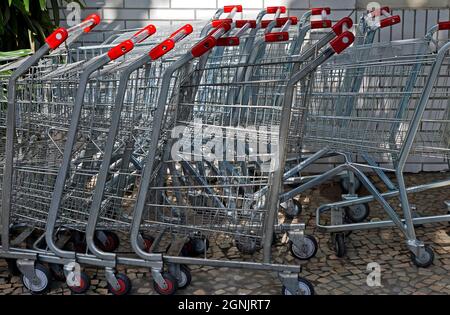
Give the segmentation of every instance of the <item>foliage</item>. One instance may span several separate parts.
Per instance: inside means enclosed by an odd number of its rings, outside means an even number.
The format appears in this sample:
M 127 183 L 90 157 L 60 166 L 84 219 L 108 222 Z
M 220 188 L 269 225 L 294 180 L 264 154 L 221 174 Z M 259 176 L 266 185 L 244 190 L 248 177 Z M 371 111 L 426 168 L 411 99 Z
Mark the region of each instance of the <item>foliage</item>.
M 33 49 L 41 46 L 44 42 L 46 36 L 51 33 L 60 22 L 59 11 L 64 3 L 75 1 L 83 6 L 82 0 L 50 0 L 52 15 L 46 7 L 46 0 L 0 0 L 0 51 L 7 51 L 30 48 Z

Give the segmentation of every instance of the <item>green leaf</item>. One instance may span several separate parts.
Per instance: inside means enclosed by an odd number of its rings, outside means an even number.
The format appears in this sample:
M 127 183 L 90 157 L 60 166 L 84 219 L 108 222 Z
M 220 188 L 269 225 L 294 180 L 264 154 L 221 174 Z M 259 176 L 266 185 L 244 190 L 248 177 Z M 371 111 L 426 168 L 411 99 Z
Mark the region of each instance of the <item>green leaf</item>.
M 9 0 L 9 6 L 11 6 L 13 0 Z
M 39 0 L 41 10 L 43 11 L 47 10 L 46 4 L 46 0 Z
M 28 12 L 29 14 L 30 10 L 30 3 L 29 1 L 31 0 L 23 0 L 24 5 L 26 12 Z

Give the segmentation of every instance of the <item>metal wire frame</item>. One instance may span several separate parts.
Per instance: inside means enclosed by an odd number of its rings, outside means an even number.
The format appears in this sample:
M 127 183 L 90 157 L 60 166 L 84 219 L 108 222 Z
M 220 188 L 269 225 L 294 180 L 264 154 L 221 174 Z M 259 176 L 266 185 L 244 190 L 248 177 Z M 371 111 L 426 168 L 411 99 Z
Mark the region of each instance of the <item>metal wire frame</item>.
M 382 160 L 390 159 L 394 168 L 403 145 L 420 96 L 427 80 L 429 71 L 435 60 L 435 53 L 424 40 L 415 40 L 368 47 L 359 47 L 341 56 L 328 65 L 321 68 L 316 75 L 307 117 L 306 139 L 319 146 L 326 146 L 336 150 L 346 151 L 358 154 L 368 153 Z M 448 129 L 449 117 L 448 102 L 449 92 L 447 87 L 449 83 L 448 58 L 446 58 L 441 66 L 439 75 L 430 98 L 426 113 L 421 120 L 421 126 L 410 154 L 439 157 L 449 157 Z M 355 92 L 342 84 L 342 78 L 354 75 L 355 79 L 364 72 L 360 89 Z M 414 82 L 410 84 L 413 76 Z M 350 99 L 351 103 L 345 102 Z

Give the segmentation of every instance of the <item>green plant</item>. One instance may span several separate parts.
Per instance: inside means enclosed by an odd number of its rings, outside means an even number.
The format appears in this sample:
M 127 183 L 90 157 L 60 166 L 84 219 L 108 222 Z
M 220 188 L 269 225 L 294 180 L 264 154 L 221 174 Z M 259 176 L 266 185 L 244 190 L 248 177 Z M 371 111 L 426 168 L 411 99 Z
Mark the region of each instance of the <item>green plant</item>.
M 59 11 L 63 3 L 68 3 L 73 1 L 83 5 L 82 0 L 50 0 L 51 7 L 53 14 L 51 16 L 46 6 L 46 0 L 0 0 L 0 51 L 7 51 L 30 48 L 35 49 L 43 44 L 46 36 L 52 32 L 59 23 Z

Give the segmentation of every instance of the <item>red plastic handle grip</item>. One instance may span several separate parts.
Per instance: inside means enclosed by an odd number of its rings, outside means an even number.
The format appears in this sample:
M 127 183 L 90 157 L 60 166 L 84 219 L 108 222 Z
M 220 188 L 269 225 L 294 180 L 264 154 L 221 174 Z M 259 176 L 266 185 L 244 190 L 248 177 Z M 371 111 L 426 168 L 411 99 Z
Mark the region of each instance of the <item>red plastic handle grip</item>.
M 220 29 L 224 29 L 225 33 L 229 31 L 231 28 L 231 24 L 229 22 L 225 21 L 225 22 L 220 23 L 222 24 L 217 25 L 217 27 L 211 31 L 208 35 L 212 35 L 214 33 L 218 30 Z
M 173 33 L 171 34 L 169 38 L 173 38 L 179 34 L 180 33 L 184 33 L 184 36 L 186 36 L 192 33 L 193 32 L 193 28 L 191 24 L 186 24 Z
M 285 41 L 289 40 L 289 33 L 287 32 L 275 32 L 271 33 L 265 34 L 265 42 L 278 42 Z
M 211 26 L 214 28 L 218 27 L 224 23 L 226 23 L 230 24 L 234 21 L 231 19 L 216 19 L 211 22 Z
M 107 54 L 109 56 L 110 60 L 114 60 L 122 56 L 133 49 L 134 48 L 134 44 L 132 40 L 129 39 L 122 42 L 116 46 L 110 49 Z
M 240 43 L 240 41 L 238 37 L 225 37 L 217 39 L 216 44 L 216 46 L 238 46 Z
M 55 49 L 59 46 L 67 39 L 68 35 L 68 31 L 64 28 L 61 27 L 57 29 L 45 39 L 46 42 L 51 49 Z
M 311 11 L 311 15 L 321 15 L 324 10 L 327 15 L 330 15 L 331 11 L 332 10 L 328 7 L 324 7 L 322 8 L 312 8 Z
M 153 60 L 157 60 L 175 47 L 175 41 L 170 38 L 165 40 L 164 41 L 153 48 L 149 53 L 150 58 Z
M 332 28 L 335 33 L 335 34 L 339 36 L 343 31 L 344 26 L 348 29 L 349 29 L 353 26 L 353 22 L 351 18 L 349 17 L 344 17 L 333 26 L 332 27 Z
M 280 13 L 286 13 L 286 7 L 284 6 L 271 6 L 266 8 L 266 13 L 269 14 L 275 14 L 279 9 L 280 11 Z
M 354 34 L 348 31 L 345 31 L 338 36 L 330 42 L 330 45 L 334 51 L 338 54 L 340 53 L 352 44 L 355 38 Z
M 99 15 L 95 14 L 91 14 L 82 21 L 82 22 L 86 22 L 87 21 L 92 20 L 92 24 L 84 29 L 84 32 L 87 33 L 88 33 L 95 27 L 99 24 L 101 20 Z
M 331 20 L 317 20 L 315 21 L 311 21 L 310 24 L 310 28 L 313 29 L 330 28 L 331 28 L 332 24 Z
M 241 28 L 245 26 L 246 24 L 250 24 L 249 28 L 256 28 L 256 21 L 254 20 L 236 20 L 235 23 L 235 27 L 237 28 Z
M 193 47 L 191 50 L 192 55 L 195 57 L 199 57 L 211 49 L 216 45 L 217 40 L 212 36 L 207 36 Z
M 450 30 L 450 21 L 442 21 L 444 22 L 439 22 L 438 25 L 438 30 Z
M 150 24 L 151 25 L 146 26 L 133 35 L 132 38 L 134 38 L 141 37 L 137 43 L 139 43 L 146 39 L 148 37 L 152 35 L 156 32 L 156 28 L 154 25 Z M 143 34 L 144 33 L 146 34 Z
M 394 25 L 400 23 L 401 19 L 400 16 L 396 15 L 394 16 L 393 16 L 380 20 L 380 27 L 383 28 L 385 27 Z
M 236 8 L 236 12 L 242 12 L 242 5 L 226 5 L 228 6 L 224 6 L 223 11 L 225 13 L 229 13 L 235 8 Z

